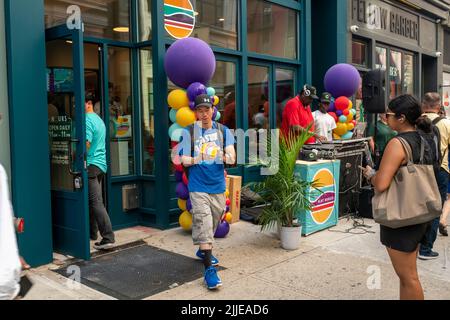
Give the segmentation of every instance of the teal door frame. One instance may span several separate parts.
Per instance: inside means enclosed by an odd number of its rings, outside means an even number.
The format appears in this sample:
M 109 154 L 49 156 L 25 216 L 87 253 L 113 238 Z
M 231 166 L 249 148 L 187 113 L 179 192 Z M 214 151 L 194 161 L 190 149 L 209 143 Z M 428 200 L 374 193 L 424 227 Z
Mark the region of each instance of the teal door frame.
M 86 157 L 86 140 L 85 107 L 84 54 L 83 34 L 82 29 L 68 29 L 66 25 L 60 25 L 46 30 L 46 42 L 61 39 L 72 40 L 73 78 L 73 89 L 75 100 L 75 133 L 69 141 L 69 145 L 76 144 L 76 150 L 74 155 L 70 151 L 73 149 L 69 147 L 69 157 L 74 159 L 69 161 L 69 168 L 73 162 L 73 168 L 70 168 L 73 179 L 80 179 L 81 184 L 72 191 L 66 190 L 52 190 L 53 242 L 54 250 L 78 258 L 86 260 L 90 260 L 89 229 L 88 188 L 87 166 Z

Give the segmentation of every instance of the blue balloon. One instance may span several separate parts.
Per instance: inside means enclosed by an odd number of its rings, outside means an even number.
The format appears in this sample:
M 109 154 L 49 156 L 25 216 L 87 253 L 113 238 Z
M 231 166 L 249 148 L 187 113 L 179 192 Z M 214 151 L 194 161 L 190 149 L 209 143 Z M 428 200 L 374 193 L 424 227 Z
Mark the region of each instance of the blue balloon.
M 184 129 L 178 124 L 177 123 L 173 123 L 169 129 L 169 137 L 170 137 L 172 141 L 179 142 L 180 142 L 182 135 Z
M 207 90 L 207 95 L 210 96 L 215 96 L 216 94 L 216 92 L 214 88 L 212 87 L 208 87 Z
M 344 123 L 348 122 L 347 121 L 347 117 L 344 115 L 343 115 L 339 117 L 339 122 Z
M 219 121 L 221 117 L 221 113 L 218 111 L 217 110 L 217 114 L 215 120 L 215 121 Z
M 343 114 L 342 110 L 337 110 L 336 113 L 337 116 L 339 117 L 343 115 Z
M 176 115 L 178 110 L 174 109 L 171 109 L 169 113 L 169 117 L 171 121 L 171 122 L 175 123 L 177 122 L 176 119 Z
M 353 136 L 353 132 L 351 131 L 349 131 L 340 137 L 342 138 L 340 139 L 345 140 L 350 140 Z

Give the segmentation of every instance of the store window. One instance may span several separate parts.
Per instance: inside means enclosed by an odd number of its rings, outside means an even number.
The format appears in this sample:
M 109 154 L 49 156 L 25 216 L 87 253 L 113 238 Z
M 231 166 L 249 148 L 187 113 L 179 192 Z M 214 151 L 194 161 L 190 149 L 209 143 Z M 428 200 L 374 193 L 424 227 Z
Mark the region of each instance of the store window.
M 446 111 L 447 116 L 449 116 L 450 118 L 450 73 L 444 72 L 443 77 L 443 96 L 442 94 L 443 100 L 443 105 Z
M 403 73 L 404 84 L 403 93 L 408 94 L 414 94 L 414 79 L 415 81 L 414 73 L 414 56 L 410 54 L 404 54 Z
M 66 24 L 68 17 L 67 10 L 69 6 L 76 5 L 80 7 L 82 19 L 85 26 L 85 36 L 111 39 L 121 41 L 130 41 L 130 4 L 129 0 L 104 0 L 100 1 L 86 0 L 76 0 L 72 1 L 62 0 L 45 0 L 45 24 L 46 28 L 62 24 Z
M 139 0 L 139 8 L 138 12 L 139 16 L 139 35 L 140 41 L 147 41 L 151 40 L 152 36 L 152 16 L 151 12 L 152 4 L 152 0 Z
M 153 82 L 152 50 L 148 48 L 140 50 L 141 89 L 142 122 L 142 168 L 143 174 L 152 175 L 155 173 L 155 138 L 154 125 Z
M 367 43 L 359 40 L 354 39 L 352 42 L 352 63 L 359 66 L 367 67 L 368 65 L 368 47 Z
M 248 67 L 248 128 L 257 130 L 270 128 L 270 107 L 269 72 L 269 68 L 264 66 L 250 65 Z M 258 135 L 249 133 L 249 163 L 253 164 L 257 163 L 258 155 L 260 148 L 260 143 Z
M 293 10 L 261 0 L 247 0 L 247 8 L 248 12 L 247 21 L 247 32 L 248 50 L 257 53 L 264 54 L 291 59 L 297 59 L 297 12 Z
M 112 47 L 108 47 L 108 64 L 109 82 L 108 86 L 109 92 L 110 132 L 110 150 L 111 172 L 113 176 L 121 176 L 134 174 L 134 154 L 133 131 L 133 105 L 131 89 L 131 72 L 130 68 L 131 64 L 130 54 L 130 50 L 126 48 Z
M 213 87 L 216 91 L 216 95 L 219 97 L 220 101 L 217 107 L 221 115 L 219 122 L 231 129 L 237 129 L 236 104 L 236 66 L 234 62 L 217 61 L 216 70 L 214 76 L 209 85 Z
M 181 34 L 184 36 L 183 30 L 190 30 L 195 18 L 195 27 L 190 37 L 199 38 L 213 46 L 237 50 L 238 48 L 238 21 L 239 17 L 238 10 L 238 0 L 191 0 L 194 11 L 193 17 L 191 12 L 187 11 L 187 14 L 182 14 L 183 8 L 178 8 L 166 5 L 165 8 L 167 28 L 172 28 L 172 35 Z M 171 35 L 166 30 L 167 37 L 171 37 Z M 141 36 L 141 40 L 148 40 L 142 38 Z
M 375 68 L 378 69 L 387 69 L 387 49 L 382 47 L 376 47 L 376 63 Z
M 389 77 L 390 95 L 390 99 L 393 99 L 398 96 L 402 94 L 402 53 L 394 50 L 390 50 L 390 56 Z
M 288 101 L 295 96 L 294 81 L 295 80 L 294 75 L 294 71 L 292 70 L 277 68 L 276 71 L 276 116 L 277 128 L 281 129 L 283 111 Z
M 445 31 L 444 34 L 444 64 L 449 65 L 450 67 L 450 31 Z

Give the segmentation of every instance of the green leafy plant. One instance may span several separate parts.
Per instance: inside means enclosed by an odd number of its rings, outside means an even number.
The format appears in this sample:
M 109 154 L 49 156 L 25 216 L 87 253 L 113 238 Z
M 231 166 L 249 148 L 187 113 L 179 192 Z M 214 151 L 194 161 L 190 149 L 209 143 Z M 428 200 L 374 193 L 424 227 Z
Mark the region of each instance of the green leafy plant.
M 303 181 L 294 175 L 296 162 L 299 154 L 304 144 L 312 135 L 308 130 L 296 135 L 292 134 L 286 138 L 280 137 L 279 142 L 279 155 L 271 155 L 272 157 L 278 157 L 279 169 L 274 175 L 268 176 L 263 182 L 253 183 L 249 186 L 262 198 L 262 202 L 266 205 L 258 220 L 259 224 L 261 225 L 262 231 L 270 229 L 277 226 L 290 227 L 299 226 L 296 223 L 297 215 L 300 210 L 311 210 L 311 205 L 309 199 L 309 194 L 310 188 L 315 186 L 313 182 Z M 268 141 L 269 144 L 274 142 Z

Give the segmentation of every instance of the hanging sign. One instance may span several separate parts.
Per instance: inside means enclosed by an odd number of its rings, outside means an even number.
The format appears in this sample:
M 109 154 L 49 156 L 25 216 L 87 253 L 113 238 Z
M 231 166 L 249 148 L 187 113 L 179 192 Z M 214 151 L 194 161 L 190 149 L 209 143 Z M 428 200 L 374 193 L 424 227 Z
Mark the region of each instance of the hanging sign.
M 195 27 L 195 12 L 192 4 L 190 0 L 164 0 L 164 22 L 165 28 L 169 35 L 176 39 L 181 39 L 189 37 L 192 33 Z

